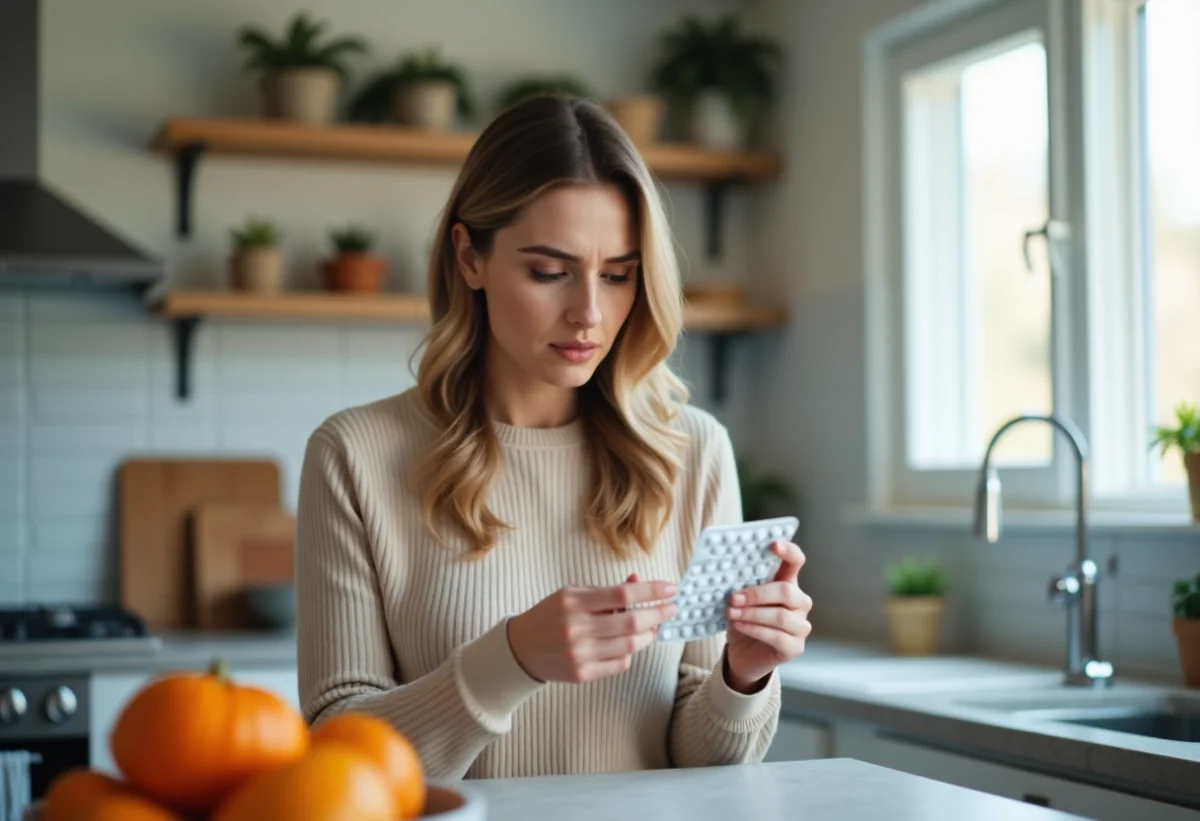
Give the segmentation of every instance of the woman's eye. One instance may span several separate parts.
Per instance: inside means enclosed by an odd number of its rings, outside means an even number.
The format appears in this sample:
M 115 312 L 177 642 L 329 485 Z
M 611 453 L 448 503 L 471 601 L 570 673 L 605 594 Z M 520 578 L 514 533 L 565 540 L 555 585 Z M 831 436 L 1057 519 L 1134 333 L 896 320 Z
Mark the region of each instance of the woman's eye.
M 613 273 L 611 274 L 605 274 L 606 278 L 613 284 L 625 284 L 631 281 L 631 274 L 621 274 Z
M 556 281 L 566 274 L 559 272 L 544 272 L 535 270 L 531 272 L 532 277 L 535 281 L 548 283 Z

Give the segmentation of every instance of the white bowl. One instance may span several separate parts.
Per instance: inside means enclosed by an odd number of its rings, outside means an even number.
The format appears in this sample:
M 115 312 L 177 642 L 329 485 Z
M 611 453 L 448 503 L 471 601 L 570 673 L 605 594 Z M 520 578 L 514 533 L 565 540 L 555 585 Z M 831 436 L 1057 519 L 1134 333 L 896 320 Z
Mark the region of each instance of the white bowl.
M 420 818 L 433 818 L 439 821 L 486 821 L 486 805 L 482 796 L 460 785 L 430 783 L 427 788 L 427 798 L 426 807 Z M 24 821 L 42 821 L 41 803 L 39 802 L 29 807 L 24 816 Z

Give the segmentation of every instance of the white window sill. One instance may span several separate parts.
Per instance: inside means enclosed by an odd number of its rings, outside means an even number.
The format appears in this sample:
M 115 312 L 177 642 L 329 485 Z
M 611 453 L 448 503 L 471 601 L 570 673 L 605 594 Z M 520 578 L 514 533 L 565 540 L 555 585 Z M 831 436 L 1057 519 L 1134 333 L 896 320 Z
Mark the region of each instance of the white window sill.
M 970 533 L 973 525 L 973 510 L 960 507 L 908 507 L 876 508 L 864 505 L 854 505 L 843 508 L 842 517 L 846 523 L 877 531 L 932 530 Z M 1139 535 L 1156 535 L 1200 538 L 1200 527 L 1187 513 L 1110 511 L 1090 509 L 1087 514 L 1088 533 L 1135 533 Z M 1001 521 L 1004 532 L 1061 534 L 1073 532 L 1075 523 L 1074 509 L 1054 510 L 1021 510 L 1006 506 L 1002 512 Z

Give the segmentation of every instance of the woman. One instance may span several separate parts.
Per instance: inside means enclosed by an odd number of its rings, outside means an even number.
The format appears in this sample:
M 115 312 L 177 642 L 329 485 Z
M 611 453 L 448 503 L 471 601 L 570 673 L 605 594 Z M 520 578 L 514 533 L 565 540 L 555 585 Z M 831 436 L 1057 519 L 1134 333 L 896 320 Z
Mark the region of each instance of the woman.
M 600 106 L 586 101 L 539 96 L 504 112 L 484 131 L 466 159 L 442 218 L 430 268 L 431 329 L 415 389 L 331 416 L 308 440 L 298 507 L 298 644 L 302 709 L 311 723 L 350 709 L 383 716 L 415 744 L 430 778 L 507 777 L 760 761 L 777 726 L 780 697 L 777 665 L 802 653 L 811 602 L 795 584 L 803 555 L 793 543 L 775 545 L 783 563 L 775 581 L 747 591 L 729 612 L 730 633 L 686 643 L 655 642 L 656 627 L 676 612 L 670 600 L 703 527 L 742 519 L 733 453 L 726 431 L 711 415 L 685 405 L 686 390 L 666 366 L 682 326 L 680 283 L 663 209 L 648 171 L 627 137 Z

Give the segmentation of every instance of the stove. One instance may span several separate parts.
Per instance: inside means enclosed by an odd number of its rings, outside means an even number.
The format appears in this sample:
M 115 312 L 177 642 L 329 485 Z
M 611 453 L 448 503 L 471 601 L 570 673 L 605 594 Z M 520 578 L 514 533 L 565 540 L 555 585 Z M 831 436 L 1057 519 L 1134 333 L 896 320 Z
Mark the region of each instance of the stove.
M 0 663 L 6 660 L 65 655 L 69 653 L 129 653 L 154 652 L 161 648 L 161 640 L 149 635 L 145 622 L 133 613 L 116 606 L 98 605 L 79 606 L 63 605 L 46 605 L 12 609 L 0 609 Z

